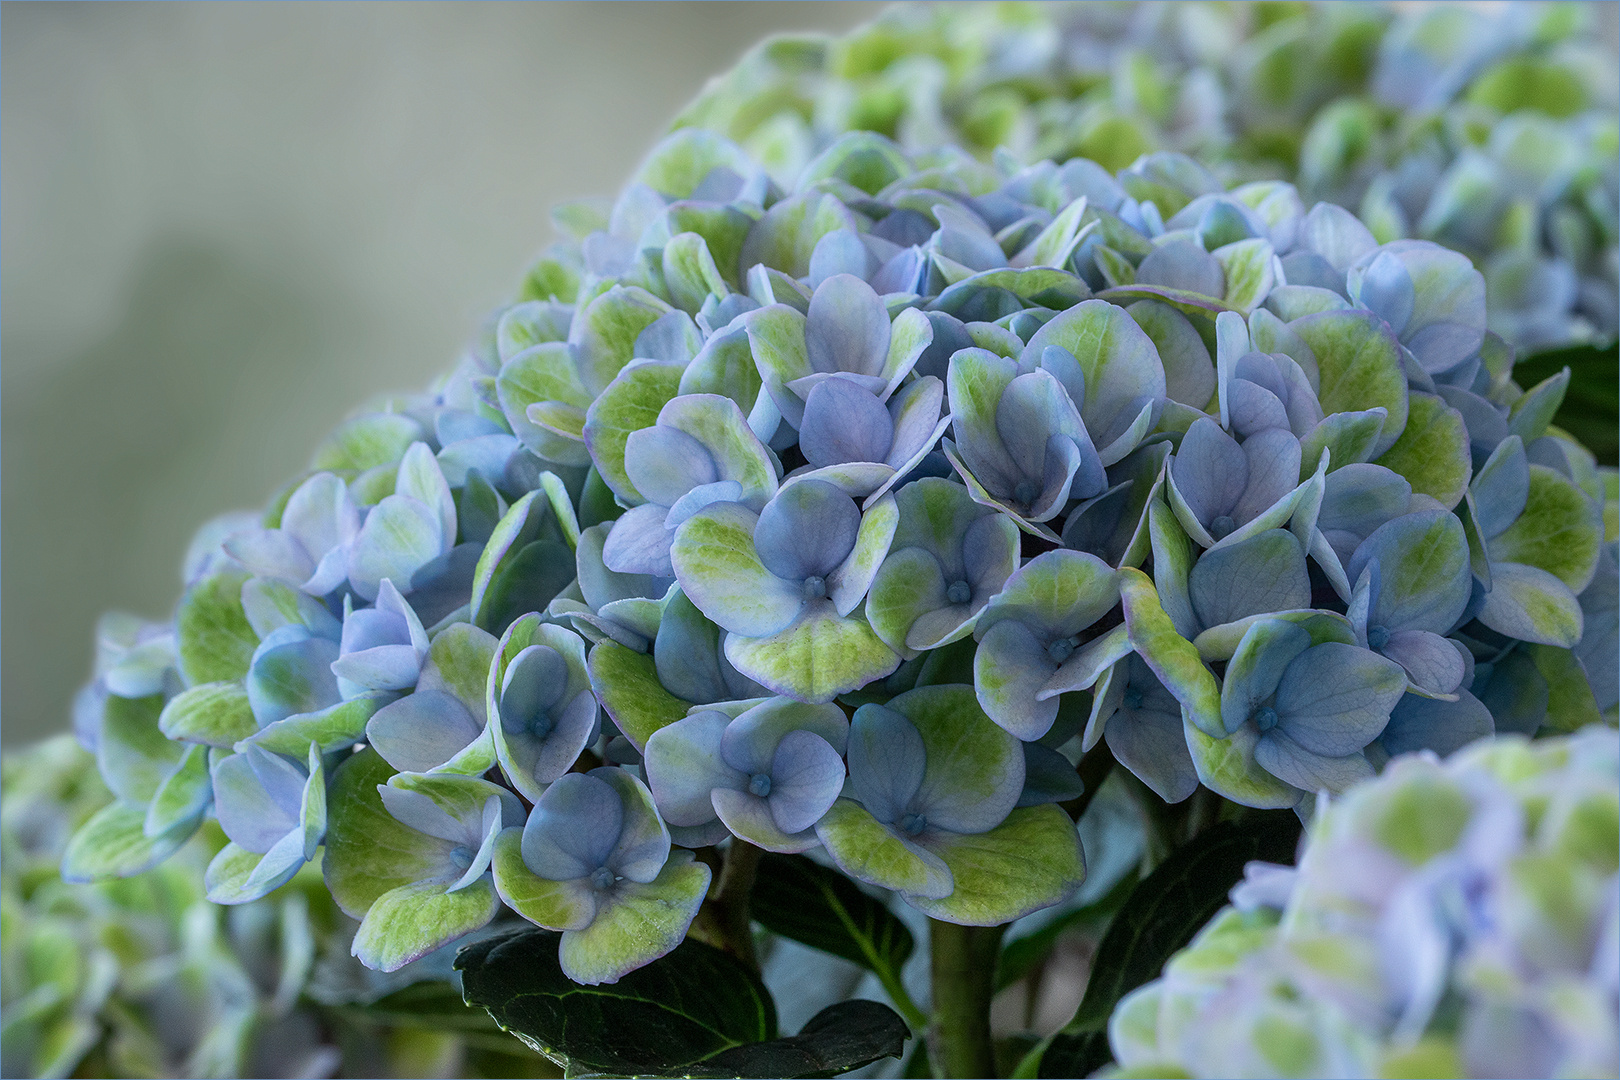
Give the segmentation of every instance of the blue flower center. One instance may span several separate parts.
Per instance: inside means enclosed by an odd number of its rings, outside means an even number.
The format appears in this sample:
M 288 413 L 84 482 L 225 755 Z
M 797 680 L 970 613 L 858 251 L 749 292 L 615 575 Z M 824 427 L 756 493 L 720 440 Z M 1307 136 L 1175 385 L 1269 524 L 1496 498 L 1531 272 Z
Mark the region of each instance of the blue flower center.
M 1369 628 L 1367 632 L 1368 647 L 1376 651 L 1381 650 L 1386 646 L 1392 633 L 1384 625 L 1376 625 Z
M 926 818 L 922 814 L 912 813 L 906 813 L 899 822 L 900 829 L 909 835 L 915 836 L 924 830 L 927 824 Z
M 954 605 L 966 604 L 972 597 L 972 587 L 964 580 L 959 580 L 950 584 L 946 591 L 947 600 Z
M 597 890 L 605 890 L 611 887 L 617 878 L 609 868 L 603 866 L 594 871 L 590 876 L 590 884 Z
M 457 845 L 449 852 L 448 857 L 454 866 L 463 871 L 470 866 L 476 853 L 473 849 L 466 845 Z
M 1143 701 L 1143 695 L 1140 689 L 1133 687 L 1129 687 L 1124 691 L 1123 698 L 1123 704 L 1125 708 L 1133 710 L 1139 709 L 1142 705 Z
M 819 600 L 827 596 L 826 582 L 823 577 L 813 575 L 804 579 L 801 590 L 802 598 L 807 601 Z
M 541 710 L 529 722 L 527 729 L 530 734 L 537 738 L 544 739 L 552 732 L 555 726 L 555 720 L 548 712 Z
M 758 773 L 751 776 L 748 785 L 749 792 L 758 797 L 764 798 L 770 794 L 772 787 L 771 777 L 764 773 Z
M 1228 515 L 1220 515 L 1213 519 L 1210 525 L 1209 530 L 1212 537 L 1217 540 L 1223 539 L 1233 531 L 1235 527 L 1234 519 Z
M 1278 715 L 1273 707 L 1263 706 L 1252 714 L 1252 718 L 1261 732 L 1266 732 L 1275 727 L 1278 721 Z
M 1037 499 L 1041 492 L 1041 485 L 1033 479 L 1027 478 L 1018 482 L 1013 493 L 1013 502 L 1025 506 L 1030 506 Z
M 1051 642 L 1047 648 L 1047 654 L 1053 662 L 1060 664 L 1067 660 L 1074 651 L 1076 641 L 1072 638 L 1064 638 Z

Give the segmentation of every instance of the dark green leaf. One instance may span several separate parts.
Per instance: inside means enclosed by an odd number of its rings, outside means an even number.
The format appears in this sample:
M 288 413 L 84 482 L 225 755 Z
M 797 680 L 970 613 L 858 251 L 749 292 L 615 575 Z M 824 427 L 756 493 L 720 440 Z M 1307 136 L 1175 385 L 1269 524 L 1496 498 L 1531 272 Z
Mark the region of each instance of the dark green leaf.
M 486 1008 L 499 1025 L 572 1072 L 607 1072 L 623 1075 L 689 1075 L 699 1062 L 736 1047 L 775 1039 L 775 1006 L 756 974 L 729 955 L 690 937 L 666 957 L 628 974 L 614 984 L 583 986 L 567 979 L 558 962 L 559 933 L 527 927 L 479 941 L 460 950 L 454 965 L 462 972 L 465 1001 Z
M 1571 369 L 1571 381 L 1553 422 L 1576 437 L 1595 454 L 1600 464 L 1615 466 L 1620 452 L 1620 386 L 1616 384 L 1615 371 L 1620 359 L 1620 342 L 1611 342 L 1606 346 L 1580 345 L 1543 352 L 1525 358 L 1513 365 L 1512 374 L 1514 381 L 1524 387 L 1531 387 L 1567 366 Z
M 831 1077 L 887 1057 L 899 1057 L 910 1034 L 903 1019 L 888 1006 L 873 1001 L 856 999 L 837 1003 L 814 1015 L 797 1036 L 743 1046 L 720 1053 L 691 1068 L 686 1075 L 698 1077 Z
M 767 854 L 761 860 L 751 903 L 751 916 L 772 932 L 851 961 L 872 971 L 897 975 L 915 947 L 910 931 L 878 900 L 865 893 L 844 876 L 801 855 Z
M 1101 941 L 1083 1000 L 1073 1020 L 1054 1039 L 1042 1059 L 1039 1074 L 1043 1077 L 1087 1076 L 1110 1060 L 1105 1027 L 1116 1003 L 1128 993 L 1159 975 L 1170 956 L 1183 947 L 1226 904 L 1228 891 L 1242 879 L 1244 865 L 1253 859 L 1292 864 L 1300 834 L 1300 823 L 1291 811 L 1254 812 L 1240 821 L 1220 822 L 1166 859 L 1133 890 Z

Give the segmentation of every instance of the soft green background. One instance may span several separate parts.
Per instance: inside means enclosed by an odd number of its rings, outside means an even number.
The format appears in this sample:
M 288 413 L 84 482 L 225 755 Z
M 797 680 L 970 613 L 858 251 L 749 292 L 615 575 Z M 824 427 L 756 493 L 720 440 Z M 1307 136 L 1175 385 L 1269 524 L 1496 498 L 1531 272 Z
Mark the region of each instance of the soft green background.
M 178 564 L 191 530 L 216 512 L 253 505 L 302 466 L 319 436 L 367 396 L 419 386 L 448 365 L 479 316 L 503 299 L 528 257 L 552 238 L 546 209 L 558 199 L 614 191 L 672 114 L 761 36 L 785 29 L 842 30 L 878 13 L 876 3 L 219 4 L 7 4 L 0 5 L 0 514 L 3 530 L 0 734 L 10 746 L 65 727 L 70 694 L 89 675 L 93 619 L 108 607 L 164 617 L 178 592 Z

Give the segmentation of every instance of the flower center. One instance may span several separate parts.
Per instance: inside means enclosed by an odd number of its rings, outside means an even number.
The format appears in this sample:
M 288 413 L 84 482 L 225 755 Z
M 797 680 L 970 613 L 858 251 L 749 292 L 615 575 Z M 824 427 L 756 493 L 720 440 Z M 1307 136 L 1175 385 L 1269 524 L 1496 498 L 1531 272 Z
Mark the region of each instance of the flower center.
M 1032 479 L 1027 478 L 1018 482 L 1013 493 L 1013 502 L 1025 506 L 1030 506 L 1037 499 L 1041 492 L 1040 484 Z
M 466 845 L 457 845 L 449 851 L 448 858 L 457 868 L 464 871 L 470 866 L 475 855 L 473 849 Z
M 801 591 L 802 598 L 806 601 L 821 600 L 827 596 L 826 582 L 823 577 L 813 575 L 804 579 Z
M 610 869 L 604 866 L 594 871 L 590 876 L 590 882 L 593 888 L 600 891 L 608 889 L 614 884 L 616 877 Z
M 536 738 L 544 739 L 551 733 L 555 726 L 555 722 L 548 712 L 541 710 L 528 723 L 528 732 Z
M 914 836 L 923 831 L 927 824 L 925 816 L 915 813 L 908 813 L 902 817 L 899 823 L 901 830 L 910 835 Z
M 972 597 L 972 587 L 964 580 L 959 580 L 950 584 L 946 591 L 947 600 L 954 605 L 966 604 Z
M 753 795 L 763 798 L 770 794 L 772 787 L 771 777 L 764 773 L 758 773 L 751 777 L 748 784 L 748 789 Z
M 1141 690 L 1135 687 L 1129 687 L 1124 691 L 1123 698 L 1123 704 L 1125 708 L 1133 710 L 1139 709 L 1142 705 L 1143 701 L 1143 695 Z
M 1278 715 L 1273 707 L 1263 706 L 1252 714 L 1252 718 L 1261 732 L 1266 732 L 1275 727 L 1278 721 Z
M 1233 531 L 1235 527 L 1234 519 L 1228 515 L 1220 515 L 1213 519 L 1209 528 L 1211 536 L 1216 540 L 1223 539 Z
M 1074 651 L 1076 641 L 1071 638 L 1063 638 L 1052 642 L 1047 648 L 1047 654 L 1053 662 L 1060 664 L 1067 660 Z
M 1367 632 L 1368 645 L 1370 649 L 1377 651 L 1382 650 L 1388 643 L 1391 633 L 1384 625 L 1376 625 L 1369 628 Z

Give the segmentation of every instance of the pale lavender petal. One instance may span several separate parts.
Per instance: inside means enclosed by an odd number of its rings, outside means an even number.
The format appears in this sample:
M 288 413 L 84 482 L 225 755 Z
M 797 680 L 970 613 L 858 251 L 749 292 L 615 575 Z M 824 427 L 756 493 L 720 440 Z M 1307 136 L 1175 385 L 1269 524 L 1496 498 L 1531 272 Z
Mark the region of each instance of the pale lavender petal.
M 1144 709 L 1138 710 L 1122 709 L 1109 719 L 1104 730 L 1104 738 L 1116 759 L 1167 803 L 1177 803 L 1189 797 L 1198 786 L 1197 773 L 1187 746 L 1181 714 Z
M 1392 633 L 1380 651 L 1383 655 L 1401 665 L 1414 685 L 1432 693 L 1447 694 L 1455 692 L 1462 682 L 1465 674 L 1464 662 L 1454 646 L 1445 638 L 1433 632 L 1421 630 L 1404 630 Z
M 379 709 L 366 724 L 366 740 L 396 770 L 411 772 L 425 772 L 447 762 L 477 738 L 482 730 L 464 704 L 454 695 L 439 690 L 420 690 Z
M 258 853 L 267 852 L 280 839 L 299 825 L 299 810 L 306 777 L 297 767 L 255 746 L 242 753 L 226 757 L 213 767 L 213 781 L 215 808 L 221 827 L 229 838 L 243 848 Z M 254 754 L 273 758 L 272 763 L 255 770 Z M 270 780 L 268 787 L 261 775 Z
M 291 534 L 282 530 L 252 529 L 233 534 L 224 541 L 224 550 L 255 575 L 302 583 L 314 572 L 316 563 L 304 546 Z
M 380 784 L 378 791 L 384 806 L 395 819 L 417 831 L 452 843 L 476 845 L 481 839 L 477 824 L 470 826 L 447 813 L 432 799 L 420 791 L 397 788 L 386 784 Z
M 1008 619 L 994 624 L 984 636 L 974 657 L 975 689 L 979 703 L 991 720 L 1021 739 L 1034 740 L 1046 734 L 1055 719 L 1060 705 L 1058 697 L 1042 700 L 1036 696 L 1058 669 L 1058 663 L 1048 652 L 1048 645 L 1022 623 Z
M 332 673 L 339 679 L 370 690 L 405 690 L 415 685 L 420 674 L 421 658 L 412 646 L 406 645 L 383 645 L 350 653 L 335 660 L 330 665 Z
M 778 826 L 772 815 L 769 801 L 745 791 L 717 788 L 712 792 L 712 804 L 716 815 L 730 833 L 741 840 L 768 851 L 791 854 L 801 852 L 820 845 L 820 841 L 814 831 L 807 830 L 794 834 L 787 833 Z
M 1311 592 L 1304 554 L 1296 538 L 1282 529 L 1265 530 L 1254 537 L 1206 552 L 1192 568 L 1187 586 L 1194 610 L 1205 628 L 1258 614 L 1309 607 Z
M 1279 729 L 1274 729 L 1262 735 L 1255 747 L 1255 761 L 1264 769 L 1285 782 L 1306 792 L 1315 792 L 1324 789 L 1336 795 L 1358 782 L 1372 778 L 1374 771 L 1363 754 L 1357 753 L 1343 757 L 1322 756 L 1306 750 Z
M 675 576 L 669 555 L 674 533 L 665 527 L 666 508 L 652 502 L 627 511 L 613 522 L 602 550 L 602 561 L 607 568 L 616 573 L 668 577 Z
M 890 334 L 890 317 L 877 293 L 865 282 L 851 275 L 839 274 L 827 279 L 815 291 L 810 302 L 805 327 L 807 352 L 812 371 L 823 372 L 847 371 L 872 376 L 881 375 L 887 356 Z
M 1289 417 L 1283 401 L 1273 392 L 1254 382 L 1244 379 L 1234 379 L 1227 385 L 1229 422 L 1233 432 L 1245 436 L 1273 428 L 1291 430 Z
M 559 652 L 546 645 L 530 645 L 521 651 L 507 666 L 502 683 L 498 706 L 503 727 L 510 733 L 527 729 L 535 718 L 557 703 L 565 689 L 568 678 L 567 663 Z
M 438 515 L 424 503 L 406 496 L 390 495 L 370 510 L 349 554 L 349 579 L 356 593 L 366 600 L 376 600 L 382 578 L 408 582 L 417 570 L 441 554 L 442 527 Z
M 318 561 L 327 553 L 345 545 L 358 534 L 361 524 L 359 509 L 343 480 L 332 473 L 322 472 L 306 480 L 291 496 L 282 512 L 280 527 L 299 541 L 312 558 Z
M 671 844 L 667 829 L 655 811 L 650 793 L 641 781 L 623 769 L 608 766 L 592 769 L 588 775 L 610 785 L 619 795 L 623 813 L 618 839 L 603 864 L 617 875 L 642 884 L 650 883 L 658 876 L 668 859 Z
M 670 506 L 694 487 L 715 482 L 720 477 L 709 448 L 691 435 L 671 426 L 656 425 L 631 432 L 626 441 L 624 455 L 624 470 L 637 491 L 650 502 Z
M 1248 523 L 1297 487 L 1302 452 L 1299 440 L 1288 429 L 1270 429 L 1252 435 L 1243 442 L 1242 449 L 1248 464 L 1248 486 L 1231 511 L 1237 525 Z
M 667 822 L 675 827 L 696 827 L 714 820 L 715 813 L 709 795 L 717 787 L 746 788 L 749 776 L 725 764 L 720 755 L 721 738 L 731 718 L 716 710 L 693 714 L 655 731 L 647 740 L 643 758 L 643 767 L 657 807 Z
M 555 725 L 541 742 L 530 768 L 536 781 L 542 784 L 549 783 L 565 773 L 574 763 L 589 742 L 597 721 L 597 701 L 589 689 L 580 693 L 559 710 L 555 710 Z
M 1192 241 L 1176 240 L 1158 246 L 1141 261 L 1135 277 L 1138 283 L 1185 290 L 1213 297 L 1225 296 L 1225 276 L 1218 260 Z

